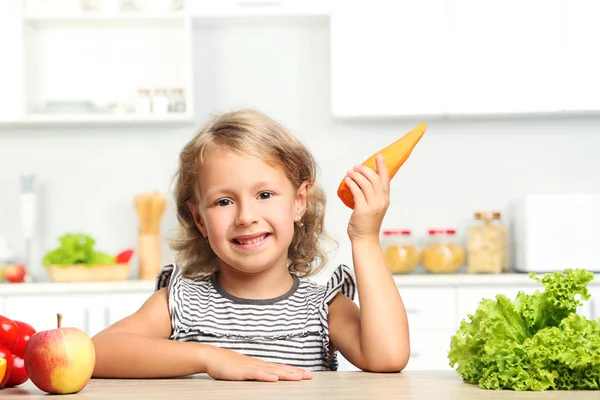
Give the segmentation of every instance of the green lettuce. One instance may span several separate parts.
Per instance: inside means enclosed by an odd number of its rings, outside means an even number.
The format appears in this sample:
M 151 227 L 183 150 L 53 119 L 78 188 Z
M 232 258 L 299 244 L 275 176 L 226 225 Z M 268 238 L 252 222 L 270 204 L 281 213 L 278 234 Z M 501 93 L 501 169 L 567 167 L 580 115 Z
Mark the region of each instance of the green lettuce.
M 590 296 L 586 285 L 595 277 L 590 271 L 568 269 L 547 274 L 541 280 L 530 273 L 531 277 L 544 286 L 544 292 L 537 290 L 531 295 L 520 292 L 513 301 L 500 294 L 493 299 L 482 299 L 474 314 L 468 314 L 469 321 L 463 319 L 455 335 L 451 337 L 448 357 L 450 364 L 465 381 L 486 389 L 535 390 L 585 390 L 600 389 L 600 319 L 590 320 L 577 313 L 577 307 L 582 305 L 581 300 L 589 300 Z
M 66 234 L 58 238 L 60 242 L 59 247 L 50 251 L 43 257 L 43 265 L 52 265 L 63 266 L 76 264 L 89 266 L 96 265 L 106 265 L 115 264 L 115 257 L 101 252 L 95 251 L 94 248 L 95 240 L 89 236 L 84 234 Z

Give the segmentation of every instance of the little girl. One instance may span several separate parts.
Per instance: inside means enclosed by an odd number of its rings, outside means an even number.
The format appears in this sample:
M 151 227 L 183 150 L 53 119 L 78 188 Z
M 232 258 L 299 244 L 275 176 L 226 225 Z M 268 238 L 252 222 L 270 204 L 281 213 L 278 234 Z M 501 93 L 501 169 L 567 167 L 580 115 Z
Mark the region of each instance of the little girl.
M 209 122 L 182 150 L 176 178 L 175 196 L 180 233 L 173 246 L 178 255 L 175 263 L 164 267 L 157 278 L 156 291 L 137 312 L 110 326 L 93 338 L 96 350 L 95 377 L 140 378 L 176 377 L 205 372 L 215 379 L 272 381 L 312 379 L 312 371 L 337 370 L 337 351 L 358 369 L 375 372 L 399 372 L 407 365 L 410 351 L 407 317 L 399 292 L 387 267 L 379 240 L 380 227 L 389 204 L 389 177 L 381 155 L 377 161 L 377 171 L 355 165 L 344 177 L 354 197 L 355 205 L 347 230 L 352 247 L 354 274 L 344 265 L 338 266 L 325 286 L 308 279 L 326 266 L 327 257 L 321 247 L 324 232 L 325 194 L 316 183 L 316 163 L 307 149 L 281 125 L 259 112 L 243 110 L 222 115 Z M 354 302 L 354 291 L 358 291 L 360 309 Z

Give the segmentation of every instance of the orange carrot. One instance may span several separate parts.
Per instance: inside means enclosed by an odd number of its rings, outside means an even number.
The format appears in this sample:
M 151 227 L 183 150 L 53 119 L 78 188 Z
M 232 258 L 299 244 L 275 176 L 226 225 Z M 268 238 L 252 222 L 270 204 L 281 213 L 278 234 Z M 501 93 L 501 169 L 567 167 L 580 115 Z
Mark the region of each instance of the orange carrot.
M 396 141 L 386 147 L 375 153 L 365 161 L 362 164 L 376 171 L 376 157 L 379 153 L 383 155 L 385 164 L 388 170 L 389 177 L 391 180 L 410 155 L 412 151 L 423 135 L 427 127 L 426 123 L 421 123 L 411 131 Z M 354 209 L 354 199 L 350 190 L 343 179 L 337 191 L 338 196 L 347 207 Z

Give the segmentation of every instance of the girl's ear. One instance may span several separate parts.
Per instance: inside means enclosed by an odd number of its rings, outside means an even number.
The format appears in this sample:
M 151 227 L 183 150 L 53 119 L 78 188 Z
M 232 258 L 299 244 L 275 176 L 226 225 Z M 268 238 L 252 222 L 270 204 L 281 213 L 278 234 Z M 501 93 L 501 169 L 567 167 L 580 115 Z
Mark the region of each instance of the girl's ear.
M 310 181 L 304 181 L 300 186 L 296 193 L 296 201 L 295 220 L 300 221 L 304 215 L 308 204 L 308 194 L 310 187 Z
M 203 220 L 199 212 L 195 206 L 190 203 L 187 203 L 188 208 L 193 217 L 194 221 L 195 224 L 198 229 L 205 238 L 207 237 L 207 231 Z

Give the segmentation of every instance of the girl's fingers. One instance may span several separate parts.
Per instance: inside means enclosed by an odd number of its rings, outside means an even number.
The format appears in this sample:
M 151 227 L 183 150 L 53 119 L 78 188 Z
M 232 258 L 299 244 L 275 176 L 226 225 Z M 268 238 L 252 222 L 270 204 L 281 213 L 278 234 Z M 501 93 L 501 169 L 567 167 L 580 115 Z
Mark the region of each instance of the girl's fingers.
M 366 199 L 361 189 L 358 185 L 350 176 L 346 176 L 345 181 L 347 186 L 350 190 L 354 198 L 354 200 L 355 206 L 366 203 Z
M 271 373 L 278 375 L 279 379 L 288 380 L 299 380 L 308 379 L 312 378 L 312 374 L 308 371 L 299 368 L 295 368 L 290 366 L 284 365 L 276 365 L 272 367 Z
M 278 375 L 260 368 L 252 371 L 246 375 L 245 380 L 255 380 L 269 382 L 276 382 L 280 379 Z
M 348 175 L 352 178 L 362 191 L 367 203 L 369 202 L 375 192 L 375 190 L 372 183 L 369 179 L 364 173 L 364 167 L 360 166 L 355 166 L 353 171 L 348 171 Z
M 354 170 L 368 180 L 369 184 L 362 182 L 357 179 L 355 179 L 366 195 L 367 202 L 371 202 L 372 195 L 381 196 L 385 196 L 387 193 L 386 185 L 389 185 L 389 179 L 386 166 L 381 155 L 378 155 L 376 159 L 376 171 L 364 165 L 355 166 Z M 383 175 L 385 175 L 385 180 L 383 176 Z M 355 178 L 354 175 L 351 177 Z
M 390 180 L 389 176 L 389 172 L 386 165 L 384 160 L 383 155 L 379 154 L 376 158 L 377 172 L 381 180 L 383 188 L 384 193 L 387 194 L 389 191 Z

